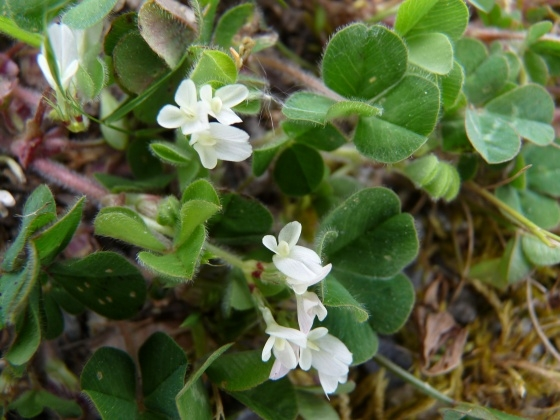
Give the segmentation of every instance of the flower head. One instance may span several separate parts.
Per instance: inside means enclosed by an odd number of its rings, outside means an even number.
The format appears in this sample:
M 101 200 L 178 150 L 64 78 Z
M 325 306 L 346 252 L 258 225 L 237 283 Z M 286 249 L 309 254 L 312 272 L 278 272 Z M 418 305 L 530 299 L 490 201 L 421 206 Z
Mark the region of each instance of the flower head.
M 274 319 L 269 309 L 265 307 L 260 308 L 267 325 L 266 333 L 270 335 L 263 349 L 262 356 L 262 361 L 268 361 L 273 353 L 276 359 L 270 374 L 270 379 L 278 379 L 284 376 L 290 370 L 295 368 L 298 363 L 298 353 L 301 347 L 306 347 L 306 334 L 298 330 L 278 325 Z
M 265 246 L 276 254 L 273 257 L 273 262 L 277 269 L 292 280 L 292 282 L 308 282 L 312 279 L 315 279 L 324 273 L 325 269 L 321 264 L 321 260 L 317 253 L 307 248 L 296 245 L 301 233 L 302 226 L 299 222 L 295 221 L 286 225 L 279 233 L 278 238 L 278 243 L 274 236 L 270 235 L 265 236 L 262 241 Z
M 200 97 L 206 108 L 208 114 L 217 119 L 220 124 L 229 125 L 242 122 L 242 120 L 230 109 L 240 103 L 248 97 L 248 89 L 244 85 L 238 84 L 227 85 L 217 90 L 213 95 L 211 86 L 207 84 L 200 88 Z
M 318 371 L 320 383 L 327 395 L 335 391 L 339 383 L 346 383 L 349 370 L 349 365 L 353 362 L 352 354 L 347 348 L 345 344 L 337 338 L 329 334 L 327 329 L 323 327 L 319 327 L 310 331 L 307 335 L 307 346 L 300 348 L 299 366 L 304 370 L 309 370 L 312 366 Z
M 207 130 L 196 132 L 191 135 L 190 145 L 197 151 L 204 167 L 212 170 L 217 164 L 217 159 L 228 161 L 239 162 L 249 158 L 252 152 L 252 148 L 249 142 L 249 135 L 243 130 L 218 123 L 210 123 Z
M 306 292 L 300 295 L 296 295 L 298 323 L 301 331 L 307 334 L 310 331 L 316 316 L 320 321 L 324 320 L 327 315 L 327 310 L 317 295 L 312 292 Z
M 197 91 L 194 83 L 190 78 L 182 81 L 177 90 L 174 98 L 179 107 L 171 105 L 165 105 L 158 114 L 157 119 L 158 124 L 165 128 L 181 128 L 183 134 L 186 135 L 209 129 L 208 116 L 205 107 L 202 102 L 197 102 Z
M 56 71 L 58 74 L 61 88 L 65 91 L 69 88 L 72 79 L 78 70 L 79 64 L 79 58 L 76 40 L 73 31 L 66 24 L 50 24 L 47 32 L 54 56 L 56 65 Z M 58 91 L 60 89 L 56 79 L 56 74 L 52 72 L 46 57 L 45 45 L 43 45 L 41 52 L 37 57 L 37 62 L 47 81 L 52 88 Z

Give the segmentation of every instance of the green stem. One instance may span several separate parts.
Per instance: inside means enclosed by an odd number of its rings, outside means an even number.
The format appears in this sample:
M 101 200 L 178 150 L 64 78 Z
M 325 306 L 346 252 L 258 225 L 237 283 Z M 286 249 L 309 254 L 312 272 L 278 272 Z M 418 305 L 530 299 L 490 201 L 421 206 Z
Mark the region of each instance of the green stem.
M 516 221 L 516 222 L 527 229 L 544 243 L 550 247 L 555 247 L 550 241 L 549 238 L 555 241 L 560 241 L 560 237 L 540 227 L 524 216 L 500 200 L 488 191 L 474 183 L 469 182 L 464 184 L 468 188 L 477 193 L 493 204 Z
M 207 241 L 205 244 L 205 249 L 212 253 L 216 257 L 221 259 L 232 266 L 240 269 L 245 272 L 247 267 L 247 263 L 238 257 L 227 251 L 223 249 L 211 244 Z
M 427 395 L 446 404 L 452 405 L 456 405 L 457 401 L 445 395 L 430 385 L 422 381 L 402 368 L 380 354 L 376 354 L 373 358 L 377 363 L 411 384 Z

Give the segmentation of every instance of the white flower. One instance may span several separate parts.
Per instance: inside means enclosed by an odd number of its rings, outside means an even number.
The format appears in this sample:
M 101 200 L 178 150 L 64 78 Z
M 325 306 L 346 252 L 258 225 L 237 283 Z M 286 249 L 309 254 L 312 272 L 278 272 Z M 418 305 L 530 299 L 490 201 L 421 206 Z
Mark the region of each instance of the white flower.
M 61 87 L 65 92 L 68 88 L 72 79 L 78 70 L 79 64 L 79 58 L 77 46 L 74 33 L 67 25 L 54 23 L 50 25 L 48 29 L 48 39 L 52 47 L 52 51 L 54 55 L 55 61 Z M 37 57 L 38 64 L 50 86 L 58 92 L 59 86 L 56 80 L 56 75 L 52 73 L 47 60 L 44 45 L 41 52 Z
M 200 87 L 200 95 L 201 101 L 205 104 L 208 114 L 217 119 L 221 124 L 228 125 L 241 122 L 243 121 L 230 109 L 240 103 L 248 97 L 249 91 L 244 85 L 238 84 L 228 85 L 218 89 L 212 97 L 212 87 L 208 84 Z
M 165 105 L 158 114 L 157 119 L 158 124 L 165 128 L 181 128 L 183 134 L 186 135 L 205 130 L 209 127 L 207 112 L 203 103 L 197 101 L 197 91 L 194 82 L 189 79 L 182 81 L 177 90 L 174 98 L 179 107 L 171 105 Z
M 339 383 L 346 383 L 349 370 L 349 366 L 352 362 L 352 354 L 347 348 L 345 344 L 337 338 L 329 334 L 327 329 L 322 326 L 311 331 L 307 335 L 307 346 L 300 348 L 299 366 L 304 370 L 309 370 L 312 366 L 318 371 L 320 383 L 327 395 L 335 391 Z
M 265 246 L 276 254 L 273 257 L 274 264 L 279 271 L 290 278 L 292 282 L 307 282 L 320 276 L 327 269 L 321 266 L 321 260 L 317 253 L 307 248 L 296 245 L 301 233 L 302 226 L 299 222 L 295 221 L 286 225 L 279 233 L 277 242 L 275 237 L 271 235 L 265 236 L 262 241 Z
M 198 153 L 203 166 L 208 169 L 213 169 L 217 164 L 217 159 L 228 161 L 239 162 L 249 158 L 252 152 L 252 148 L 249 142 L 249 135 L 244 131 L 240 129 L 218 123 L 210 123 L 207 130 L 195 132 L 191 135 L 191 139 L 189 143 Z
M 267 325 L 266 333 L 270 335 L 263 349 L 262 356 L 262 361 L 269 361 L 272 352 L 276 359 L 270 374 L 270 379 L 278 379 L 284 376 L 290 370 L 295 368 L 298 363 L 298 352 L 301 347 L 306 347 L 306 334 L 296 329 L 281 326 L 277 324 L 268 308 L 262 307 L 260 309 Z
M 332 264 L 329 264 L 321 268 L 321 271 L 314 276 L 316 277 L 310 277 L 303 280 L 299 280 L 289 277 L 286 278 L 286 282 L 289 286 L 297 295 L 301 295 L 306 292 L 308 287 L 317 283 L 321 281 L 328 275 L 332 268 Z
M 301 331 L 307 334 L 311 329 L 315 316 L 317 316 L 320 321 L 324 320 L 327 315 L 327 310 L 317 295 L 312 292 L 306 292 L 300 295 L 296 295 L 298 323 Z

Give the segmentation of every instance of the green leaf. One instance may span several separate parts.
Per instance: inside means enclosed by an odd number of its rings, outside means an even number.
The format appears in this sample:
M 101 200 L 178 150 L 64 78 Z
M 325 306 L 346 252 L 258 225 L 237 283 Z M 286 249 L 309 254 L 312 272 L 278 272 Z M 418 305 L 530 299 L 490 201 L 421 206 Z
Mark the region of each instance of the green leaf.
M 103 251 L 91 254 L 82 259 L 66 261 L 62 263 L 55 263 L 49 269 L 49 273 L 57 284 L 61 286 L 72 296 L 80 302 L 94 311 L 111 319 L 126 319 L 136 314 L 143 306 L 146 295 L 146 286 L 144 278 L 136 266 L 130 263 L 123 257 L 116 253 Z
M 533 84 L 529 84 L 511 90 L 489 102 L 486 106 L 486 110 L 490 113 L 509 123 L 519 136 L 524 138 L 532 142 L 542 146 L 550 144 L 554 139 L 554 130 L 551 124 L 554 112 L 554 103 L 548 92 L 541 86 Z
M 282 151 L 276 163 L 274 171 L 274 177 L 276 182 L 280 188 L 285 194 L 295 196 L 302 196 L 313 192 L 319 185 L 323 179 L 325 168 L 323 160 L 320 154 L 315 150 L 302 144 L 294 144 Z
M 555 197 L 560 197 L 560 184 L 557 179 L 560 179 L 560 167 L 557 162 L 560 162 L 560 149 L 554 146 L 541 147 L 531 144 L 527 144 L 522 148 L 522 153 L 525 159 L 526 164 L 533 165 L 526 173 L 528 185 L 533 191 L 540 192 Z
M 375 332 L 382 334 L 391 334 L 399 330 L 407 320 L 412 310 L 415 298 L 415 294 L 413 286 L 411 282 L 403 273 L 389 279 L 376 279 L 371 277 L 360 275 L 346 271 L 338 271 L 335 266 L 333 270 L 335 276 L 352 295 L 358 296 L 361 301 L 370 314 L 369 324 Z
M 494 54 L 485 59 L 472 73 L 466 70 L 467 76 L 463 89 L 469 101 L 474 104 L 481 104 L 493 98 L 500 93 L 508 78 L 509 74 L 509 68 L 508 61 L 505 56 Z
M 520 191 L 508 186 L 504 186 L 497 189 L 495 193 L 496 197 L 544 229 L 551 229 L 557 226 L 560 222 L 560 207 L 557 201 L 541 195 L 529 190 L 524 190 Z
M 462 38 L 455 43 L 455 58 L 463 68 L 467 76 L 472 74 L 486 59 L 488 56 L 488 52 L 486 46 L 479 40 L 471 38 Z
M 199 36 L 198 41 L 202 44 L 209 44 L 211 39 L 212 31 L 214 27 L 214 22 L 219 0 L 192 0 L 191 7 L 194 9 L 199 29 Z
M 29 32 L 43 32 L 47 23 L 47 14 L 52 10 L 62 6 L 65 2 L 62 0 L 6 0 L 1 3 L 2 16 L 8 15 L 16 24 L 20 28 Z
M 525 279 L 532 269 L 532 267 L 522 250 L 522 245 L 520 235 L 517 233 L 507 244 L 503 255 L 500 260 L 499 268 L 500 276 L 503 282 L 502 288 L 504 288 L 508 285 L 513 284 Z
M 357 301 L 333 276 L 329 276 L 322 284 L 325 290 L 323 293 L 323 304 L 328 307 L 343 309 L 352 315 L 355 322 L 361 323 L 367 321 L 369 317 L 369 314 L 362 304 Z
M 130 167 L 135 178 L 139 180 L 148 180 L 163 176 L 163 166 L 159 159 L 158 159 L 149 151 L 149 140 L 144 138 L 138 138 L 131 142 L 127 150 L 127 160 Z
M 348 117 L 355 115 L 364 117 L 377 116 L 381 115 L 383 111 L 380 107 L 374 106 L 364 102 L 358 101 L 339 101 L 332 105 L 328 110 L 325 118 L 330 121 L 334 119 Z
M 228 244 L 249 244 L 261 240 L 264 235 L 269 232 L 272 226 L 273 220 L 272 216 L 266 207 L 262 205 L 259 201 L 251 197 L 247 197 L 231 193 L 227 193 L 221 195 L 222 212 L 214 216 L 209 222 L 210 228 L 210 236 L 220 242 Z
M 394 276 L 415 258 L 418 251 L 418 241 L 413 219 L 409 214 L 400 213 L 400 203 L 398 198 L 392 191 L 382 188 L 369 188 L 360 191 L 349 198 L 324 219 L 321 226 L 338 233 L 337 238 L 323 246 L 322 250 L 337 271 L 343 271 L 381 278 L 389 278 Z
M 336 410 L 326 401 L 322 398 L 305 391 L 296 391 L 296 396 L 299 414 L 304 420 L 315 420 L 320 418 L 322 420 L 337 420 L 340 418 Z
M 122 350 L 108 347 L 104 347 L 96 351 L 83 368 L 80 380 L 82 391 L 87 394 L 103 418 L 108 418 L 134 419 L 139 417 L 138 408 L 136 402 L 136 375 L 134 363 L 130 356 Z
M 229 343 L 221 347 L 211 354 L 201 366 L 197 370 L 193 372 L 184 386 L 175 398 L 176 403 L 180 416 L 182 420 L 195 419 L 212 419 L 212 411 L 208 397 L 200 379 L 202 375 L 212 363 L 231 347 L 233 343 Z
M 460 181 L 459 173 L 455 167 L 447 163 L 438 161 L 437 157 L 431 154 L 415 160 L 408 164 L 404 169 L 405 174 L 415 183 L 417 187 L 425 189 L 429 193 L 432 198 L 436 199 L 443 198 L 447 201 L 453 200 L 459 192 Z
M 527 72 L 531 81 L 538 84 L 545 85 L 549 77 L 549 73 L 547 64 L 545 60 L 539 55 L 529 50 L 527 50 L 524 55 L 523 58 L 524 65 Z
M 538 41 L 539 38 L 550 32 L 553 27 L 553 23 L 549 21 L 541 21 L 530 26 L 527 32 L 526 42 L 529 45 L 533 44 Z
M 551 247 L 545 244 L 539 239 L 532 235 L 524 235 L 522 239 L 522 246 L 524 254 L 531 263 L 537 266 L 551 266 L 560 263 L 560 247 Z
M 188 25 L 186 19 L 181 19 L 179 15 L 174 15 L 163 6 L 167 3 L 161 3 L 154 0 L 149 0 L 143 4 L 138 13 L 138 20 L 140 33 L 146 42 L 156 54 L 164 60 L 170 68 L 175 68 L 179 63 L 186 52 L 188 47 L 195 38 L 194 30 Z
M 460 97 L 463 84 L 464 80 L 464 75 L 462 67 L 458 63 L 457 61 L 454 61 L 452 69 L 450 73 L 440 79 L 441 81 L 441 92 L 443 104 L 446 109 L 452 108 L 458 101 Z
M 85 66 L 81 64 L 76 75 L 76 84 L 79 91 L 86 99 L 92 100 L 96 98 L 104 87 L 106 75 L 106 70 L 105 65 L 101 58 L 96 58 Z
M 164 174 L 152 177 L 153 178 L 138 180 L 133 180 L 116 176 L 105 174 L 107 173 L 97 173 L 93 175 L 97 180 L 111 192 L 116 194 L 123 192 L 142 192 L 161 189 L 171 182 L 175 177 L 173 174 Z
M 267 381 L 260 385 L 249 390 L 238 392 L 230 392 L 231 395 L 258 415 L 263 418 L 269 420 L 290 420 L 295 419 L 297 412 L 297 402 L 294 387 L 286 377 L 276 381 Z
M 340 339 L 347 347 L 352 354 L 353 358 L 352 363 L 353 366 L 361 364 L 371 359 L 377 352 L 379 343 L 377 335 L 372 331 L 372 327 L 367 323 L 358 323 L 353 315 L 348 311 L 342 308 L 329 308 L 329 313 L 321 325 L 326 327 L 330 334 Z
M 238 73 L 237 69 L 233 60 L 230 56 L 223 52 L 216 50 L 204 50 L 194 68 L 190 74 L 190 78 L 194 81 L 197 86 L 200 86 L 207 83 L 232 84 L 236 82 Z
M 507 278 L 502 275 L 503 263 L 502 258 L 494 258 L 492 259 L 485 259 L 475 264 L 470 267 L 469 276 L 470 279 L 476 279 L 491 285 L 499 289 L 504 290 L 507 286 Z
M 186 202 L 182 205 L 179 218 L 180 224 L 174 239 L 174 246 L 179 247 L 186 242 L 197 229 L 204 225 L 206 221 L 221 209 L 221 206 L 204 200 L 193 199 Z
M 211 203 L 215 204 L 217 206 L 221 206 L 220 200 L 214 188 L 210 182 L 204 179 L 198 179 L 187 186 L 187 187 L 184 191 L 181 199 L 181 203 L 185 203 L 190 200 L 202 200 Z
M 15 323 L 17 318 L 28 307 L 28 300 L 37 283 L 41 268 L 37 252 L 33 243 L 28 244 L 28 252 L 26 264 L 20 272 L 12 273 L 4 273 L 0 278 L 0 328 L 2 329 L 7 325 Z
M 360 23 L 348 26 L 337 32 L 332 38 L 326 48 L 322 64 L 322 72 L 324 81 L 327 86 L 338 93 L 348 98 L 360 98 L 368 100 L 374 98 L 399 81 L 406 71 L 407 65 L 407 51 L 403 42 L 397 34 L 382 26 L 377 25 L 369 27 Z
M 167 249 L 148 228 L 142 218 L 133 210 L 123 207 L 105 207 L 99 211 L 94 221 L 95 233 L 97 235 L 110 237 L 121 240 L 146 249 L 162 252 Z
M 128 134 L 124 132 L 114 129 L 105 124 L 101 124 L 100 129 L 104 139 L 111 147 L 117 150 L 125 150 L 128 143 Z M 100 97 L 100 118 L 103 119 L 109 115 L 118 108 L 119 104 L 117 100 L 112 95 L 109 89 L 102 89 Z M 112 125 L 123 130 L 127 128 L 126 120 L 115 121 Z
M 448 36 L 451 40 L 455 40 L 459 39 L 466 29 L 468 23 L 469 15 L 467 7 L 463 0 L 405 0 L 399 7 L 395 23 L 395 30 L 408 39 L 412 35 L 440 32 Z
M 261 358 L 262 350 L 252 350 L 221 355 L 207 370 L 207 373 L 213 383 L 227 391 L 244 391 L 255 387 L 268 380 L 273 363 L 272 359 L 265 363 Z
M 506 121 L 500 118 L 496 118 L 496 115 L 489 113 L 484 110 L 477 110 L 472 108 L 468 108 L 466 113 L 465 120 L 466 131 L 469 139 L 474 148 L 478 151 L 485 161 L 491 164 L 499 163 L 508 161 L 514 158 L 519 151 L 521 144 L 521 140 L 512 126 Z
M 144 404 L 146 408 L 170 418 L 178 418 L 179 414 L 175 402 L 175 398 L 183 386 L 188 363 L 184 352 L 181 347 L 177 345 L 173 339 L 163 332 L 156 332 L 143 344 L 139 351 L 138 357 L 142 376 L 142 390 L 144 397 Z
M 63 418 L 77 418 L 82 416 L 82 409 L 76 401 L 64 399 L 42 389 L 30 390 L 25 392 L 9 405 L 9 410 L 16 410 L 21 417 L 26 418 L 32 418 L 38 416 L 43 412 L 44 408 L 48 408 L 54 411 Z
M 478 9 L 486 13 L 490 13 L 494 7 L 495 3 L 496 0 L 470 0 L 468 1 Z
M 282 112 L 287 118 L 298 121 L 304 121 L 324 125 L 326 122 L 326 116 L 329 109 L 335 102 L 334 100 L 311 92 L 296 92 L 287 99 L 282 108 Z
M 184 166 L 188 165 L 191 161 L 191 156 L 181 148 L 175 144 L 169 142 L 161 141 L 156 141 L 151 143 L 149 147 L 153 154 L 164 162 L 173 165 Z
M 333 125 L 328 123 L 324 126 L 318 126 L 298 123 L 290 121 L 286 121 L 282 124 L 282 128 L 288 136 L 298 143 L 301 143 L 316 149 L 326 151 L 334 151 L 347 142 L 346 137 Z M 344 104 L 348 102 L 340 102 Z
M 32 239 L 38 252 L 39 258 L 42 264 L 46 265 L 53 261 L 56 256 L 68 245 L 78 226 L 81 220 L 83 205 L 85 201 L 85 196 L 82 196 L 67 212 L 67 213 L 54 224 L 47 229 L 43 231 Z
M 276 155 L 284 146 L 288 139 L 286 138 L 279 138 L 279 139 L 271 143 L 266 144 L 260 148 L 253 150 L 252 165 L 252 171 L 255 176 L 261 176 L 266 170 Z
M 213 43 L 227 50 L 232 45 L 232 41 L 241 28 L 253 17 L 254 11 L 254 5 L 251 3 L 243 3 L 228 9 L 220 18 L 216 26 L 213 38 Z
M 118 0 L 84 0 L 79 2 L 64 14 L 61 22 L 75 29 L 87 29 L 102 21 L 111 11 L 116 4 Z
M 444 35 L 440 33 L 425 33 L 407 37 L 407 44 L 409 52 L 409 61 L 414 64 L 421 67 L 429 72 L 441 75 L 446 75 L 453 69 L 453 47 L 449 39 Z
M 10 37 L 25 43 L 33 47 L 38 48 L 42 45 L 43 41 L 43 37 L 39 34 L 33 33 L 21 28 L 11 19 L 5 16 L 0 16 L 0 33 L 4 33 Z
M 232 308 L 239 311 L 244 311 L 255 307 L 255 303 L 252 297 L 251 290 L 249 289 L 247 281 L 243 272 L 241 269 L 234 267 L 230 271 L 227 278 L 228 282 L 228 285 L 224 295 L 222 311 L 230 316 Z
M 115 72 L 115 77 L 118 82 L 126 91 L 138 94 L 145 93 L 146 89 L 162 76 L 169 71 L 165 63 L 150 47 L 137 31 L 131 31 L 122 36 L 113 49 L 113 64 Z
M 440 108 L 440 93 L 438 88 L 434 83 L 417 76 L 409 75 L 404 77 L 400 83 L 385 94 L 378 104 L 383 107 L 384 111 L 381 117 L 360 118 L 354 137 L 354 142 L 359 152 L 365 156 L 381 162 L 393 163 L 407 158 L 426 142 L 426 136 L 431 133 L 435 126 Z
M 104 51 L 107 56 L 112 56 L 115 47 L 122 38 L 129 33 L 134 32 L 138 32 L 138 17 L 136 12 L 128 12 L 130 13 L 125 13 L 118 16 L 111 22 L 111 27 L 104 39 L 104 46 L 103 44 Z
M 2 263 L 2 269 L 8 272 L 18 268 L 18 263 L 17 258 L 23 250 L 27 240 L 34 232 L 56 219 L 56 204 L 53 196 L 47 185 L 39 185 L 31 194 L 26 201 L 23 211 L 21 226 L 18 235 L 4 255 L 4 259 Z
M 140 252 L 137 257 L 139 262 L 147 268 L 153 271 L 176 281 L 190 280 L 194 275 L 199 264 L 200 256 L 204 244 L 206 239 L 206 233 L 203 225 L 198 225 L 187 241 L 177 248 L 173 254 L 158 255 L 147 252 Z
M 4 355 L 5 360 L 12 365 L 19 366 L 28 362 L 33 356 L 41 343 L 41 319 L 39 311 L 39 296 L 40 292 L 38 286 L 34 286 L 29 295 L 26 304 L 26 311 L 21 313 L 15 323 L 16 337 L 9 349 Z
M 44 338 L 47 340 L 51 340 L 56 338 L 64 331 L 64 319 L 60 307 L 54 298 L 51 293 L 43 293 L 42 298 L 43 298 L 42 307 L 44 314 L 44 318 L 43 322 L 44 326 Z

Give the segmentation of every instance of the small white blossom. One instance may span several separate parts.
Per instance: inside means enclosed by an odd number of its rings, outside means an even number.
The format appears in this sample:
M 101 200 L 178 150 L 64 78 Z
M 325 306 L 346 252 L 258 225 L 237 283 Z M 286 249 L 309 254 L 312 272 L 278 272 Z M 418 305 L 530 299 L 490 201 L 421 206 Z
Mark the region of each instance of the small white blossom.
M 165 128 L 181 128 L 183 134 L 186 135 L 206 130 L 209 128 L 208 116 L 204 104 L 197 100 L 197 91 L 194 83 L 190 78 L 182 81 L 177 90 L 174 98 L 179 107 L 171 105 L 165 105 L 158 114 L 157 119 L 158 124 Z
M 284 376 L 290 370 L 295 368 L 298 363 L 298 353 L 301 347 L 306 347 L 306 334 L 296 329 L 281 326 L 277 324 L 268 308 L 262 307 L 260 309 L 267 324 L 266 333 L 270 335 L 263 349 L 262 356 L 262 361 L 268 361 L 273 353 L 276 359 L 270 374 L 270 379 L 278 379 Z
M 279 233 L 278 238 L 278 243 L 274 236 L 270 235 L 265 236 L 262 241 L 265 247 L 277 254 L 273 256 L 273 262 L 278 270 L 291 279 L 292 283 L 296 282 L 307 282 L 323 274 L 326 269 L 321 264 L 321 260 L 317 253 L 310 249 L 296 245 L 301 233 L 302 227 L 299 222 L 295 221 L 286 225 Z
M 323 327 L 319 327 L 310 331 L 307 335 L 307 344 L 305 348 L 300 348 L 299 366 L 304 370 L 309 370 L 312 366 L 318 371 L 320 383 L 326 394 L 333 393 L 336 389 L 339 383 L 346 383 L 349 370 L 349 365 L 353 362 L 352 354 L 347 348 L 345 344 L 337 338 L 329 334 L 327 329 Z
M 241 118 L 240 118 L 230 109 L 237 105 L 247 98 L 249 93 L 248 89 L 244 85 L 238 84 L 234 84 L 225 86 L 216 90 L 213 97 L 212 92 L 212 87 L 208 84 L 200 87 L 200 95 L 201 101 L 205 104 L 208 114 L 217 119 L 220 124 L 229 125 L 242 122 Z
M 244 131 L 240 129 L 218 123 L 210 123 L 207 130 L 195 132 L 191 135 L 191 139 L 189 143 L 198 153 L 203 166 L 208 169 L 213 169 L 217 164 L 217 159 L 228 161 L 239 162 L 244 160 L 251 156 L 252 148 L 249 142 L 249 135 Z
M 306 292 L 300 295 L 296 295 L 298 323 L 301 331 L 307 334 L 310 331 L 314 321 L 315 315 L 320 321 L 324 320 L 327 315 L 327 310 L 317 295 L 312 292 Z
M 50 42 L 54 56 L 61 88 L 65 91 L 69 88 L 72 79 L 78 70 L 79 64 L 79 58 L 76 40 L 73 31 L 66 24 L 50 24 L 48 31 L 48 39 Z M 50 86 L 58 92 L 59 86 L 56 80 L 56 75 L 52 73 L 47 60 L 44 45 L 43 46 L 41 52 L 37 57 L 37 62 L 45 77 Z
M 310 277 L 303 280 L 299 280 L 289 277 L 286 278 L 286 282 L 289 286 L 297 295 L 301 295 L 306 292 L 308 287 L 313 285 L 321 281 L 328 275 L 332 268 L 332 264 L 329 264 L 321 268 L 321 271 L 314 276 L 316 277 Z

